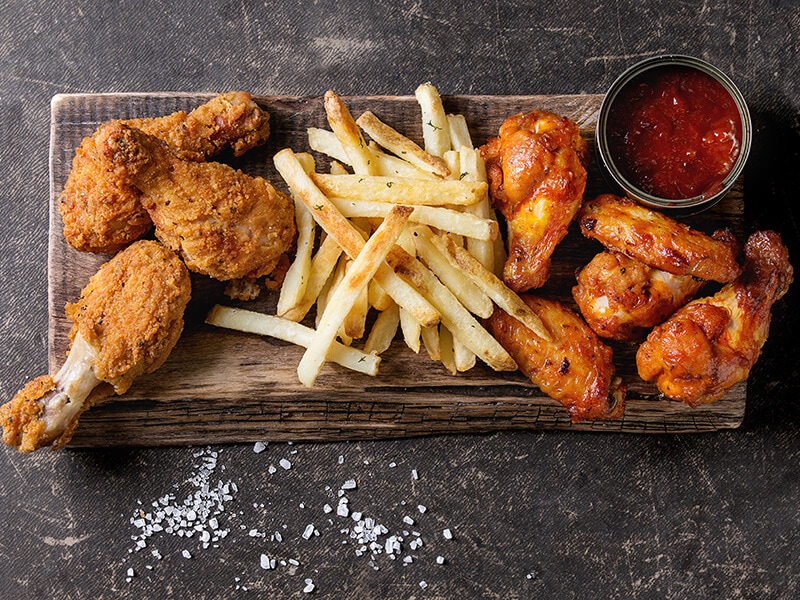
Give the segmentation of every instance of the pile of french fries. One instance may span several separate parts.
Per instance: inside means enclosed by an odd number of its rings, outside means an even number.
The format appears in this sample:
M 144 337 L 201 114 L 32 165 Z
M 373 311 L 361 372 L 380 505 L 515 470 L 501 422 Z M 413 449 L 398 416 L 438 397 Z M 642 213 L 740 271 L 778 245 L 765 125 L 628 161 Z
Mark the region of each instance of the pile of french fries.
M 298 232 L 296 256 L 283 282 L 275 316 L 231 307 L 215 306 L 206 319 L 212 325 L 275 337 L 307 348 L 298 366 L 298 378 L 305 386 L 313 386 L 325 362 L 333 362 L 358 372 L 377 375 L 381 356 L 400 332 L 406 345 L 417 354 L 423 346 L 432 360 L 440 362 L 453 375 L 473 368 L 478 358 L 497 371 L 515 370 L 515 361 L 478 321 L 491 315 L 495 304 L 527 325 L 534 335 L 550 338 L 541 321 L 497 275 L 506 259 L 497 221 L 489 199 L 485 167 L 479 152 L 474 147 L 463 115 L 446 114 L 437 88 L 426 82 L 415 91 L 421 112 L 424 148 L 367 111 L 355 120 L 342 99 L 330 90 L 325 94 L 324 105 L 330 129 L 309 128 L 309 148 L 330 158 L 330 171 L 318 173 L 313 155 L 286 148 L 274 155 L 275 167 L 288 186 L 295 203 Z M 313 307 L 316 311 L 314 328 L 301 324 Z M 369 318 L 371 309 L 378 312 L 374 319 Z M 364 339 L 361 350 L 354 345 Z

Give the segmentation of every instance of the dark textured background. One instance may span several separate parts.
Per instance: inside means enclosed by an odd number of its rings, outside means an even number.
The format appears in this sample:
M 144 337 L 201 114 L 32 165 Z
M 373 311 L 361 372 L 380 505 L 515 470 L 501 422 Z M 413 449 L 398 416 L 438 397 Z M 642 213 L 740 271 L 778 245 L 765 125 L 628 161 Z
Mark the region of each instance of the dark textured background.
M 146 549 L 134 553 L 133 512 L 170 493 L 177 504 L 197 489 L 190 481 L 200 448 L 115 451 L 65 451 L 24 456 L 0 449 L 0 595 L 4 598 L 145 598 L 302 597 L 305 577 L 314 579 L 316 596 L 366 598 L 796 598 L 800 593 L 800 452 L 797 347 L 797 285 L 775 310 L 772 335 L 751 378 L 745 424 L 736 431 L 671 437 L 542 432 L 432 438 L 370 443 L 272 445 L 258 455 L 251 446 L 212 447 L 221 453 L 209 483 L 232 481 L 237 487 L 219 520 L 231 533 L 215 548 L 163 532 L 150 538 Z M 797 199 L 800 186 L 800 71 L 800 9 L 795 1 L 674 3 L 667 0 L 527 2 L 233 2 L 53 2 L 10 0 L 0 6 L 0 391 L 3 400 L 46 366 L 46 280 L 49 101 L 58 92 L 221 91 L 237 88 L 259 94 L 320 95 L 330 87 L 342 94 L 410 94 L 421 81 L 431 80 L 443 94 L 602 93 L 624 68 L 644 57 L 669 52 L 697 55 L 721 67 L 737 82 L 749 101 L 755 126 L 755 141 L 745 180 L 749 226 L 779 228 L 798 263 Z M 359 480 L 350 505 L 396 532 L 418 530 L 423 541 L 409 564 L 380 555 L 374 570 L 322 510 L 346 478 Z M 267 571 L 258 566 L 260 553 L 301 564 Z M 250 530 L 282 532 L 283 542 L 248 535 Z M 300 536 L 308 523 L 315 523 L 321 535 L 306 541 Z M 267 471 L 283 457 L 293 461 L 292 470 Z M 443 540 L 442 529 L 450 527 L 455 539 Z M 415 516 L 414 526 L 403 525 L 404 515 Z

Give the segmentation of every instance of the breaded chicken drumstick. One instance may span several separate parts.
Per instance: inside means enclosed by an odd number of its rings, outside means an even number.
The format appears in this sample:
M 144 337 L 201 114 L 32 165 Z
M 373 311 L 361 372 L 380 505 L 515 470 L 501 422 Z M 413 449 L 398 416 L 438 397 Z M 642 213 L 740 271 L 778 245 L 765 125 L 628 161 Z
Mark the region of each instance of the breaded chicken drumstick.
M 95 132 L 92 136 L 85 137 L 76 152 L 68 178 L 59 200 L 65 239 L 76 250 L 103 253 L 115 253 L 151 230 L 152 221 L 140 201 L 141 193 L 128 178 L 126 172 L 111 161 Z M 229 148 L 237 156 L 252 148 L 265 142 L 269 134 L 269 114 L 263 110 L 244 92 L 231 92 L 216 97 L 187 114 L 181 111 L 163 117 L 134 119 L 125 122 L 129 125 L 161 139 L 176 153 L 188 160 L 203 161 Z
M 175 254 L 157 241 L 137 241 L 102 266 L 82 291 L 79 300 L 66 306 L 66 316 L 74 323 L 69 336 L 72 341 L 67 360 L 55 376 L 43 375 L 31 381 L 10 401 L 0 407 L 0 425 L 3 431 L 3 443 L 28 453 L 48 445 L 58 449 L 70 440 L 77 425 L 79 416 L 95 402 L 111 393 L 124 394 L 137 376 L 154 371 L 162 365 L 175 345 L 183 329 L 183 314 L 192 292 L 188 270 Z
M 291 200 L 263 178 L 253 177 L 222 163 L 186 161 L 175 155 L 163 141 L 119 122 L 112 122 L 101 127 L 97 137 L 113 164 L 122 169 L 142 193 L 141 201 L 155 224 L 155 236 L 182 257 L 190 270 L 224 281 L 243 278 L 254 279 L 271 273 L 293 242 L 295 231 L 294 205 Z

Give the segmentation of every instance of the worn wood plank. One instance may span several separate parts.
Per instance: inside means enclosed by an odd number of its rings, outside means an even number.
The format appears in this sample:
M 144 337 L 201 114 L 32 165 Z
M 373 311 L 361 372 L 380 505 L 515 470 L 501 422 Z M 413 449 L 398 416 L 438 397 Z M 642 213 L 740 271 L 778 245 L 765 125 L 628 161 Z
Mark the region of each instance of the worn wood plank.
M 278 341 L 213 328 L 202 323 L 208 308 L 216 302 L 229 303 L 219 283 L 195 275 L 185 334 L 165 365 L 156 373 L 140 378 L 124 397 L 114 398 L 84 414 L 72 445 L 86 447 L 190 444 L 279 440 L 371 439 L 446 433 L 540 428 L 591 431 L 640 432 L 695 432 L 737 427 L 743 419 L 747 385 L 739 383 L 719 402 L 695 409 L 661 398 L 654 387 L 637 378 L 633 347 L 614 345 L 616 367 L 630 388 L 625 418 L 615 422 L 571 424 L 566 411 L 518 373 L 495 373 L 482 365 L 455 378 L 425 357 L 415 355 L 398 342 L 385 354 L 378 379 L 350 373 L 335 366 L 326 366 L 314 389 L 306 389 L 297 381 L 296 368 L 301 350 Z M 57 202 L 78 143 L 101 123 L 110 119 L 155 116 L 196 107 L 214 94 L 80 94 L 55 96 L 51 108 L 49 295 L 49 367 L 56 370 L 64 360 L 70 323 L 64 317 L 64 303 L 74 300 L 91 275 L 108 256 L 77 253 L 65 243 Z M 593 131 L 601 99 L 598 95 L 502 97 L 484 96 L 445 97 L 446 109 L 465 114 L 476 145 L 495 133 L 507 115 L 534 109 L 552 110 L 578 122 L 594 156 Z M 306 151 L 305 128 L 312 126 L 327 127 L 321 98 L 259 97 L 258 101 L 271 113 L 272 134 L 266 145 L 231 163 L 249 173 L 264 176 L 280 184 L 270 157 L 283 146 Z M 586 263 L 601 247 L 583 238 L 574 226 L 554 255 L 552 275 L 543 292 L 569 302 L 576 268 Z M 422 136 L 418 107 L 413 97 L 345 97 L 355 116 L 367 108 L 391 125 L 419 140 Z M 709 232 L 722 225 L 743 233 L 743 191 L 741 183 L 711 211 L 686 219 L 694 226 Z M 590 164 L 587 197 L 609 189 L 594 161 Z M 275 294 L 267 294 L 247 307 L 274 313 Z

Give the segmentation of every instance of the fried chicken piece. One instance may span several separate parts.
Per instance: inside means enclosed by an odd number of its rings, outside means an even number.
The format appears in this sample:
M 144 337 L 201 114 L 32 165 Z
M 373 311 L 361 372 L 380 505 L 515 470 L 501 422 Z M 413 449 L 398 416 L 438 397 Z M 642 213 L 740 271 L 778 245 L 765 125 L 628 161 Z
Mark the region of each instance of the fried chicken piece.
M 552 343 L 536 335 L 519 321 L 497 307 L 487 322 L 490 331 L 517 363 L 521 371 L 544 392 L 567 408 L 573 421 L 617 419 L 623 415 L 626 389 L 614 375 L 615 371 L 612 361 L 612 349 L 603 343 L 576 313 L 560 302 L 526 294 L 521 297 L 541 319 L 551 335 Z
M 140 192 L 129 179 L 125 170 L 112 163 L 96 133 L 84 138 L 74 157 L 71 170 L 59 200 L 66 241 L 76 250 L 103 253 L 114 253 L 146 234 L 152 227 L 151 219 L 140 201 Z M 263 143 L 269 135 L 269 116 L 244 92 L 232 92 L 217 97 L 189 113 L 179 112 L 160 118 L 130 120 L 125 123 L 163 140 L 185 159 L 203 161 L 230 147 L 237 156 L 249 149 Z
M 97 401 L 113 392 L 123 395 L 137 376 L 154 371 L 164 363 L 182 332 L 184 311 L 192 292 L 188 270 L 175 254 L 158 242 L 142 240 L 134 243 L 102 266 L 82 291 L 78 301 L 66 305 L 66 316 L 74 323 L 70 332 L 71 347 L 65 362 L 57 374 L 40 376 L 24 386 L 12 400 L 0 407 L 0 425 L 3 429 L 3 442 L 23 452 L 30 452 L 46 446 L 61 447 L 71 439 L 81 414 Z
M 154 223 L 156 237 L 181 256 L 190 270 L 224 281 L 243 278 L 257 278 L 271 273 L 292 244 L 295 233 L 294 205 L 291 200 L 263 178 L 250 176 L 225 164 L 214 162 L 196 162 L 184 160 L 172 153 L 164 142 L 119 122 L 112 122 L 102 127 L 98 135 L 113 163 L 125 171 L 130 179 L 142 193 L 141 201 Z
M 491 138 L 480 150 L 486 164 L 492 202 L 501 211 L 508 224 L 508 256 L 503 271 L 503 279 L 516 292 L 542 287 L 549 276 L 550 258 L 556 246 L 566 234 L 569 226 L 580 207 L 586 184 L 587 143 L 581 138 L 578 126 L 567 118 L 543 110 L 508 117 L 500 128 L 498 137 Z
M 688 275 L 675 275 L 650 267 L 635 259 L 618 252 L 604 251 L 595 256 L 577 275 L 577 285 L 573 287 L 572 294 L 587 324 L 601 337 L 624 342 L 640 341 L 652 327 L 662 322 L 695 296 L 706 282 Z
M 758 358 L 769 333 L 772 305 L 785 294 L 793 278 L 793 269 L 789 261 L 788 252 L 777 233 L 769 231 L 752 233 L 745 247 L 745 262 L 743 272 L 737 280 L 725 286 L 713 296 L 694 300 L 679 310 L 668 320 L 654 329 L 638 350 L 636 359 L 639 375 L 647 381 L 655 381 L 660 391 L 667 397 L 694 406 L 719 400 L 735 383 L 745 380 Z
M 600 241 L 606 248 L 629 255 L 652 267 L 677 275 L 690 275 L 701 279 L 725 283 L 733 281 L 741 271 L 736 259 L 739 247 L 734 235 L 728 230 L 719 230 L 711 237 L 665 215 L 645 207 L 628 198 L 623 198 L 610 194 L 604 194 L 584 204 L 579 217 L 580 228 L 584 236 Z

